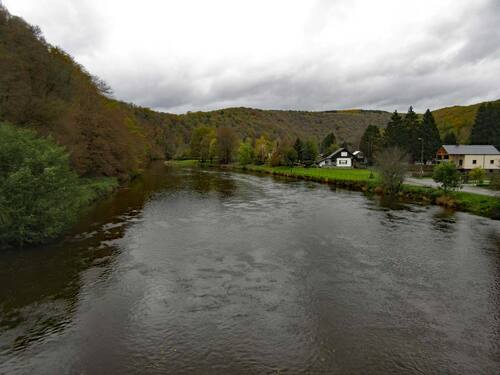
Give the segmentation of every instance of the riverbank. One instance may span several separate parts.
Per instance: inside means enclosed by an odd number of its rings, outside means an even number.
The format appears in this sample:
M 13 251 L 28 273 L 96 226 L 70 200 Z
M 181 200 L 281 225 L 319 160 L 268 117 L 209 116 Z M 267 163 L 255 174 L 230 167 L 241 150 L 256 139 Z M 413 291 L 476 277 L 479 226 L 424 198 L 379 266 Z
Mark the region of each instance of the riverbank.
M 235 164 L 231 164 L 218 167 L 228 170 L 245 171 L 288 177 L 329 184 L 339 187 L 371 194 L 383 195 L 383 191 L 379 188 L 377 172 L 365 169 L 330 169 L 294 167 L 273 167 L 265 165 L 251 165 L 243 166 Z M 434 204 L 459 211 L 462 211 L 498 220 L 500 219 L 500 198 L 460 191 L 445 194 L 441 189 L 437 188 L 404 184 L 401 191 L 396 198 L 400 201 L 409 203 L 428 204 Z M 182 161 L 170 161 L 165 164 L 174 166 L 195 167 L 201 165 L 195 160 L 184 160 Z M 213 167 L 215 165 L 206 165 Z

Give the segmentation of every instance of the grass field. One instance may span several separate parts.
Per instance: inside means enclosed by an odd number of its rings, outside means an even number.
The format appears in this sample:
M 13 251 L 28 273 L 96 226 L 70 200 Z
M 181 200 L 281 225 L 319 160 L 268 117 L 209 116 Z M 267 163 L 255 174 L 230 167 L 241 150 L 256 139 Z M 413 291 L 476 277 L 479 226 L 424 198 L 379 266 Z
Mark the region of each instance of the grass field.
M 270 174 L 282 175 L 292 177 L 305 177 L 323 182 L 345 181 L 374 183 L 376 180 L 376 173 L 366 169 L 356 169 L 346 168 L 342 169 L 338 168 L 313 168 L 293 167 L 293 168 L 281 166 L 279 167 L 249 165 L 244 168 L 250 171 L 262 172 Z

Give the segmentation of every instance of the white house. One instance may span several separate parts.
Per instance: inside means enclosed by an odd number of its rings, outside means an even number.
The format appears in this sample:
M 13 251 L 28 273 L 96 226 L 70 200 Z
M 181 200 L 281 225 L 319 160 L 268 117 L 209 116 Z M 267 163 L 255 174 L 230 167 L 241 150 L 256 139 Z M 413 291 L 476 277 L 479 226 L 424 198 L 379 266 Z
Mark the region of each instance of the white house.
M 339 167 L 350 168 L 353 166 L 353 162 L 356 158 L 355 155 L 345 148 L 340 148 L 331 154 L 321 159 L 320 159 L 318 163 L 319 167 Z
M 492 172 L 500 169 L 500 153 L 493 145 L 443 145 L 437 152 L 437 161 L 450 161 L 455 163 L 458 169 L 465 170 L 470 170 L 478 167 Z

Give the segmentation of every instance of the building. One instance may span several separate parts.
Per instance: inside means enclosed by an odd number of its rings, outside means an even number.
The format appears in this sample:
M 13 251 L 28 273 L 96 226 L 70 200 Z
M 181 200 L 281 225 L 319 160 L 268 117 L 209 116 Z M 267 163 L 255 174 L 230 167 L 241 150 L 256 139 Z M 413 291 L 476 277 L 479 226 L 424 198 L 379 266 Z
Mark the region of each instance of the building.
M 496 170 L 500 170 L 500 153 L 493 145 L 443 145 L 437 152 L 437 158 L 438 162 L 443 161 L 450 161 L 455 163 L 458 169 L 463 170 L 470 170 L 476 168 L 482 168 L 488 171 L 492 172 Z
M 320 159 L 318 163 L 319 167 L 335 167 L 352 168 L 356 160 L 356 156 L 352 153 L 346 148 L 340 148 L 324 158 Z

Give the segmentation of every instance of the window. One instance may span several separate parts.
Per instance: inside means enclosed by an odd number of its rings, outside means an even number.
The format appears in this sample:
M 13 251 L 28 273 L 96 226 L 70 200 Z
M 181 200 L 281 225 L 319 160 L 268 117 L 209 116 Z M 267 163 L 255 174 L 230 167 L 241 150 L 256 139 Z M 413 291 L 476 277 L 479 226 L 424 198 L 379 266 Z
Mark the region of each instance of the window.
M 494 164 L 494 160 L 490 160 L 490 164 L 493 165 Z
M 459 160 L 459 166 L 462 166 L 463 164 L 463 160 Z
M 343 157 L 347 156 L 347 152 L 343 151 L 342 153 L 341 151 L 341 156 Z
M 444 155 L 444 159 L 446 160 L 449 159 L 449 155 Z
M 475 164 L 473 165 L 477 164 L 477 160 L 473 159 L 475 160 L 472 160 L 472 164 Z

